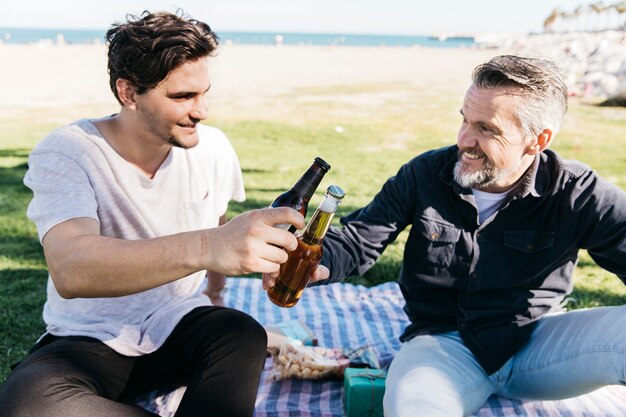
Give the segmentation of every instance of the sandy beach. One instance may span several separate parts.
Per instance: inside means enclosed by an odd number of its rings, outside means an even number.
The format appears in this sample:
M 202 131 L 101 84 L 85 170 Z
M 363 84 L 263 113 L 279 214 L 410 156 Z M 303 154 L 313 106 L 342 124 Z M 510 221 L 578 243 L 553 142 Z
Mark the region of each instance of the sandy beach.
M 391 94 L 394 85 L 408 84 L 429 93 L 463 91 L 468 84 L 472 68 L 497 53 L 493 50 L 459 49 L 438 49 L 419 47 L 404 48 L 400 47 L 264 46 L 233 45 L 223 46 L 213 62 L 211 100 L 215 108 L 221 111 L 252 111 L 263 117 L 261 107 L 286 95 L 307 101 L 307 94 L 312 89 L 328 88 L 326 99 L 334 99 L 353 86 L 369 86 L 379 94 L 388 85 Z M 16 111 L 46 108 L 66 108 L 73 113 L 81 106 L 115 110 L 117 105 L 109 88 L 106 67 L 106 49 L 104 45 L 0 45 L 0 115 L 7 115 Z M 365 103 L 372 99 L 366 94 L 355 94 L 351 91 L 350 100 Z

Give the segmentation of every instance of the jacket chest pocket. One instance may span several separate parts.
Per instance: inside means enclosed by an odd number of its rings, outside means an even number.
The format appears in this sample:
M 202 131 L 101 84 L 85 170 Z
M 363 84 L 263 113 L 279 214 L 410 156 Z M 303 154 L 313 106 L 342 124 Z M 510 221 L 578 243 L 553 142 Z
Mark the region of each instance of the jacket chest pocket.
M 506 247 L 529 254 L 535 254 L 546 249 L 552 248 L 554 246 L 555 232 L 535 231 L 504 231 L 504 243 Z
M 415 235 L 413 241 L 415 246 L 411 250 L 411 256 L 417 256 L 418 262 L 424 261 L 430 265 L 439 266 L 449 266 L 454 256 L 456 244 L 459 240 L 461 234 L 461 230 L 451 225 L 430 219 L 426 218 L 420 218 L 414 224 L 411 233 Z
M 545 277 L 546 273 L 541 271 L 548 271 L 559 268 L 562 260 L 556 249 L 555 232 L 543 231 L 504 231 L 504 247 L 495 265 L 497 265 L 492 276 L 497 277 L 495 281 L 485 285 L 493 287 L 514 287 L 523 284 L 533 287 L 540 288 Z

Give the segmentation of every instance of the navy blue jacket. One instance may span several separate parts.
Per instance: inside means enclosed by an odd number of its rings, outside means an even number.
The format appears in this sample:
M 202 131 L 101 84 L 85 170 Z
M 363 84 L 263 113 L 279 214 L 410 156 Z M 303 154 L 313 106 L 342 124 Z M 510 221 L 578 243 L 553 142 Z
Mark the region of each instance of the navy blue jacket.
M 460 186 L 453 180 L 453 168 L 457 160 L 457 147 L 453 146 L 428 152 L 418 156 L 403 166 L 396 175 L 387 181 L 371 203 L 341 219 L 342 228 L 332 227 L 324 240 L 324 256 L 321 263 L 331 269 L 331 282 L 353 275 L 362 275 L 405 228 L 411 226 L 398 282 L 406 301 L 405 310 L 411 322 L 401 337 L 404 342 L 419 334 L 433 334 L 457 330 L 487 373 L 494 373 L 529 339 L 537 319 L 547 313 L 561 310 L 565 298 L 573 289 L 572 275 L 581 249 L 586 249 L 598 265 L 626 280 L 626 192 L 596 175 L 593 170 L 579 162 L 563 160 L 554 152 L 547 150 L 541 153 L 499 210 L 479 225 L 477 207 L 471 190 Z

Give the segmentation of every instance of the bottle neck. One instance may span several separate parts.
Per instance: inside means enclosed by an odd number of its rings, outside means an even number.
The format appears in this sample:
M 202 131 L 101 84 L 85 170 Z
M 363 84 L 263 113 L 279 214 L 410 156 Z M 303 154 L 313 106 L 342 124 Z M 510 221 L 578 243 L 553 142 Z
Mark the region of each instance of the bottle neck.
M 303 242 L 312 245 L 320 245 L 329 228 L 335 213 L 341 201 L 327 194 L 325 198 L 315 212 L 303 232 L 302 238 Z
M 304 243 L 311 245 L 320 245 L 328 230 L 335 213 L 330 213 L 324 212 L 319 209 L 318 208 L 307 225 L 303 232 L 302 239 Z
M 313 165 L 306 171 L 300 179 L 296 182 L 292 188 L 292 190 L 302 197 L 306 201 L 308 202 L 312 196 L 319 185 L 322 179 L 326 172 L 322 169 L 317 166 L 318 165 Z

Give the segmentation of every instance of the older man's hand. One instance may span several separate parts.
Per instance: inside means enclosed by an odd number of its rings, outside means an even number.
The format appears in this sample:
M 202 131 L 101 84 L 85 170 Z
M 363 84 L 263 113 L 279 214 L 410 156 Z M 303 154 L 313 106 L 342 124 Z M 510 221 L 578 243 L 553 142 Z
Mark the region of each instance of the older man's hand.
M 313 272 L 310 279 L 309 283 L 324 280 L 329 278 L 330 272 L 328 268 L 320 264 Z M 266 273 L 262 275 L 263 283 L 263 289 L 268 290 L 274 286 L 279 273 L 275 271 L 275 273 L 268 274 Z

